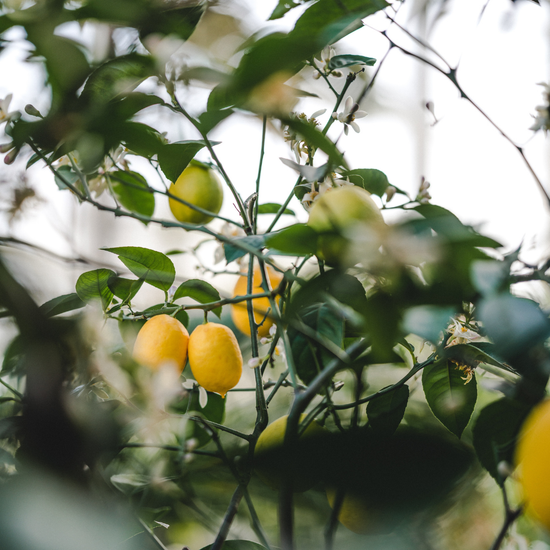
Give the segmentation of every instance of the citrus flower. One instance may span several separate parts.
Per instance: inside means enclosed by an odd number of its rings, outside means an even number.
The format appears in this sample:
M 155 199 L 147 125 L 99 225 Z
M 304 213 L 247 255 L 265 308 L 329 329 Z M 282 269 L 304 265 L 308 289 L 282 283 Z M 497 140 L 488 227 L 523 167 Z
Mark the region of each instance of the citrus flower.
M 544 101 L 544 105 L 540 105 L 535 108 L 537 114 L 533 117 L 535 120 L 533 124 L 529 129 L 536 132 L 542 129 L 546 133 L 550 127 L 550 116 L 549 112 L 550 98 L 550 85 L 541 81 L 538 85 L 542 86 L 544 90 L 543 93 Z
M 343 76 L 341 71 L 337 70 L 332 70 L 329 68 L 329 64 L 332 58 L 336 53 L 334 47 L 328 46 L 322 50 L 321 54 L 322 68 L 322 72 L 318 71 L 314 74 L 314 78 L 317 79 L 321 78 L 322 74 L 325 74 L 325 76 L 331 76 L 339 78 Z
M 466 327 L 461 321 L 453 318 L 451 324 L 446 331 L 451 334 L 450 339 L 446 347 L 448 347 L 459 344 L 466 344 L 472 341 L 478 340 L 481 336 L 476 332 Z
M 344 131 L 346 135 L 348 135 L 349 127 L 350 125 L 354 130 L 355 132 L 359 133 L 360 129 L 359 125 L 355 121 L 355 119 L 364 117 L 368 114 L 364 111 L 357 110 L 358 106 L 353 100 L 351 96 L 348 96 L 345 103 L 344 109 L 341 113 L 333 112 L 332 117 L 340 122 L 344 124 Z
M 418 193 L 415 200 L 421 204 L 429 204 L 429 202 L 432 197 L 428 191 L 431 184 L 426 180 L 424 176 L 422 176 L 420 185 Z
M 90 191 L 95 194 L 96 198 L 102 194 L 108 186 L 107 175 L 113 168 L 117 168 L 119 164 L 124 170 L 129 170 L 129 162 L 124 158 L 128 152 L 128 150 L 122 146 L 119 146 L 106 157 L 105 158 L 102 166 L 98 170 L 98 175 L 95 177 L 88 180 L 88 186 Z
M 9 106 L 11 102 L 12 98 L 12 94 L 8 94 L 4 99 L 0 99 L 0 124 L 4 122 L 8 122 L 13 119 L 19 116 L 19 111 L 15 111 L 9 112 Z
M 314 154 L 314 148 L 306 143 L 296 132 L 288 127 L 286 127 L 283 133 L 284 140 L 288 142 L 295 155 L 298 164 L 303 154 L 307 157 Z M 314 112 L 308 119 L 306 113 L 298 113 L 300 114 L 292 113 L 291 116 L 312 125 L 313 127 L 317 127 L 319 123 L 316 119 L 327 111 L 325 108 Z

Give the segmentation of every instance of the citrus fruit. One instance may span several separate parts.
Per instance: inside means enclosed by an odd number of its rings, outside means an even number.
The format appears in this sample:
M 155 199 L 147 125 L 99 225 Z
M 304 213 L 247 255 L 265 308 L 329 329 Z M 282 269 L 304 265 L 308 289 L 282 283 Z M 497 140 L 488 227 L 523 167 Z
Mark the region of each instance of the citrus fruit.
M 263 338 L 269 334 L 269 330 L 273 324 L 273 320 L 265 316 L 270 308 L 269 298 L 263 297 L 252 300 L 254 311 L 254 318 L 256 323 L 262 323 L 258 330 L 258 335 Z M 249 336 L 251 335 L 248 313 L 247 302 L 242 302 L 237 304 L 232 304 L 231 313 L 233 322 L 239 331 Z M 238 279 L 233 292 L 233 297 L 239 296 L 243 296 L 247 294 L 247 275 L 242 275 Z M 265 289 L 261 288 L 262 278 L 260 269 L 257 265 L 254 270 L 252 294 L 263 293 Z M 282 275 L 269 266 L 266 266 L 267 275 L 272 289 L 276 288 L 282 279 Z M 275 301 L 279 302 L 279 296 L 277 296 Z
M 340 523 L 353 532 L 357 534 L 376 534 L 379 529 L 378 521 L 372 507 L 367 504 L 365 500 L 353 494 L 346 493 L 342 502 L 338 516 Z M 336 490 L 332 488 L 326 490 L 326 494 L 331 508 L 333 508 L 336 496 Z
M 171 362 L 182 372 L 186 364 L 189 336 L 188 331 L 180 321 L 166 314 L 160 314 L 149 319 L 140 330 L 135 341 L 132 355 L 137 362 L 155 370 L 165 363 Z
M 381 212 L 368 191 L 354 185 L 346 185 L 341 187 L 329 189 L 314 202 L 309 214 L 308 225 L 321 234 L 318 238 L 318 257 L 331 265 L 336 265 L 342 263 L 356 263 L 355 259 L 349 258 L 349 246 L 348 235 L 354 233 L 359 234 L 385 225 Z
M 241 378 L 243 361 L 241 352 L 234 334 L 227 326 L 216 323 L 206 323 L 196 327 L 189 338 L 189 363 L 194 376 L 199 385 L 208 391 L 217 393 L 224 397 L 227 391 L 235 386 Z
M 516 452 L 516 461 L 520 468 L 520 481 L 528 511 L 538 519 L 550 531 L 550 400 L 546 400 L 534 408 L 526 420 L 521 429 Z
M 223 200 L 223 189 L 219 178 L 215 172 L 203 165 L 191 164 L 181 174 L 175 182 L 170 185 L 169 192 L 174 196 L 203 209 L 216 214 L 220 211 Z M 182 223 L 205 224 L 211 221 L 213 217 L 198 211 L 172 198 L 169 198 L 169 206 L 175 218 Z
M 319 479 L 320 472 L 315 467 L 316 451 L 319 441 L 329 433 L 315 421 L 311 422 L 300 437 L 297 446 L 292 449 L 290 453 L 283 454 L 283 446 L 288 416 L 283 416 L 271 423 L 261 434 L 257 441 L 254 452 L 255 470 L 261 480 L 273 489 L 278 489 L 284 476 L 293 474 L 293 489 L 299 492 L 306 491 L 315 485 Z M 300 420 L 305 419 L 306 415 L 302 413 Z

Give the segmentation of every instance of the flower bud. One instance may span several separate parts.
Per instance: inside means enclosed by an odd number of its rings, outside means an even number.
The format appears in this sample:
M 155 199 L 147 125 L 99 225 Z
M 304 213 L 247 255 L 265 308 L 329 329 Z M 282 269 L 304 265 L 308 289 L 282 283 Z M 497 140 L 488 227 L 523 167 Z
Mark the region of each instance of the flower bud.
M 25 107 L 25 112 L 30 115 L 33 116 L 41 118 L 43 118 L 43 117 L 39 111 L 31 104 L 27 104 Z

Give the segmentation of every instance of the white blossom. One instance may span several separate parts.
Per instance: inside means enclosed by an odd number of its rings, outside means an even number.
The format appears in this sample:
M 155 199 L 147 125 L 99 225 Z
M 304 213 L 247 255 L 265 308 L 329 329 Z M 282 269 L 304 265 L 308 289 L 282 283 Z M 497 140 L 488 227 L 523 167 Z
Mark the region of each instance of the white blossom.
M 8 94 L 4 99 L 0 99 L 0 123 L 7 122 L 19 116 L 19 111 L 15 111 L 9 112 L 9 106 L 11 102 L 12 98 L 12 94 Z
M 364 111 L 357 110 L 358 106 L 353 100 L 351 96 L 348 96 L 345 103 L 344 109 L 341 113 L 333 112 L 332 117 L 340 122 L 344 124 L 344 131 L 347 136 L 349 129 L 349 125 L 353 128 L 355 132 L 359 133 L 360 129 L 359 125 L 355 121 L 355 119 L 364 117 L 368 114 Z

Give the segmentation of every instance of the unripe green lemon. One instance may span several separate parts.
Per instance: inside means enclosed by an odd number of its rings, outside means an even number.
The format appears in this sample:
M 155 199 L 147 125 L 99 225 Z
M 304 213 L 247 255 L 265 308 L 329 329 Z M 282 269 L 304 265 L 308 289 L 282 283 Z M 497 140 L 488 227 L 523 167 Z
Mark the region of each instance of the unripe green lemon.
M 516 454 L 516 461 L 519 467 L 520 484 L 521 484 L 528 511 L 540 521 L 550 531 L 550 400 L 546 400 L 533 409 L 521 429 Z
M 188 331 L 182 323 L 176 319 L 165 314 L 160 314 L 149 319 L 140 330 L 135 341 L 132 355 L 136 361 L 154 370 L 158 369 L 162 365 L 169 362 L 173 363 L 181 373 L 186 365 L 189 336 Z
M 283 416 L 271 423 L 261 434 L 256 444 L 254 452 L 255 470 L 261 480 L 273 489 L 279 489 L 284 476 L 292 474 L 293 478 L 293 490 L 299 492 L 306 491 L 315 485 L 319 479 L 319 474 L 315 462 L 317 444 L 329 433 L 315 421 L 311 422 L 298 440 L 298 445 L 292 449 L 290 457 L 284 453 L 283 446 L 288 416 Z M 306 415 L 302 414 L 300 420 L 305 419 Z
M 389 531 L 380 527 L 378 514 L 375 509 L 363 499 L 353 494 L 345 494 L 340 509 L 338 516 L 340 523 L 353 532 L 357 534 L 381 534 Z M 336 490 L 331 488 L 326 490 L 326 494 L 331 508 L 333 508 L 336 496 Z
M 227 391 L 235 386 L 241 378 L 243 362 L 241 352 L 235 335 L 227 326 L 216 323 L 207 323 L 195 327 L 189 339 L 189 361 L 190 367 L 197 382 L 208 391 L 217 393 L 224 397 Z
M 308 225 L 320 233 L 333 233 L 326 235 L 319 235 L 317 256 L 332 265 L 343 263 L 355 263 L 355 259 L 349 257 L 349 242 L 347 236 L 353 232 L 362 232 L 380 228 L 385 225 L 381 212 L 368 191 L 354 185 L 347 185 L 331 189 L 327 191 L 314 202 L 309 214 Z
M 169 191 L 174 196 L 203 209 L 216 214 L 220 211 L 223 200 L 223 190 L 220 179 L 214 171 L 202 165 L 190 164 L 182 173 L 175 182 L 171 184 Z M 169 198 L 169 206 L 175 218 L 182 223 L 205 224 L 211 221 L 213 217 L 198 211 L 172 198 Z

